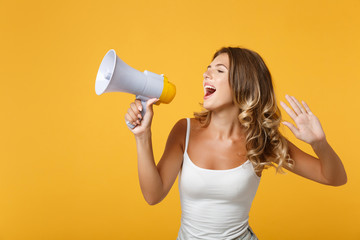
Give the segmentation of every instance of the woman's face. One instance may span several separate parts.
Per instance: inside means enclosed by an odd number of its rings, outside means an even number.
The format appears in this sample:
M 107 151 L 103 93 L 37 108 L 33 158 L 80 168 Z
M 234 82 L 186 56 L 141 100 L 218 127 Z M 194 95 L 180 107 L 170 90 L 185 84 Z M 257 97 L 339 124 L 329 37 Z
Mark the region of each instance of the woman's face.
M 208 67 L 206 71 L 203 75 L 204 79 L 203 83 L 204 89 L 204 100 L 203 107 L 208 110 L 214 110 L 219 109 L 226 106 L 233 105 L 233 101 L 232 92 L 229 83 L 229 58 L 226 53 L 222 53 L 216 57 Z

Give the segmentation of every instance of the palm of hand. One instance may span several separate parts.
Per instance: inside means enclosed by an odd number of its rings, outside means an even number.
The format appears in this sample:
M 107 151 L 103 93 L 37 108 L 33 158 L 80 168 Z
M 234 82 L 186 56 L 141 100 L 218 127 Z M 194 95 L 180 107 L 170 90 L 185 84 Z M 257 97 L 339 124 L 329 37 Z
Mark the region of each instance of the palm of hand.
M 283 124 L 287 126 L 293 133 L 298 139 L 310 144 L 312 144 L 318 141 L 325 139 L 325 134 L 318 119 L 311 111 L 305 102 L 303 100 L 302 102 L 305 108 L 305 110 L 298 101 L 293 97 L 286 95 L 286 98 L 290 104 L 292 106 L 293 110 L 284 103 L 280 102 L 281 105 L 284 109 L 294 121 L 297 127 L 292 124 L 288 122 L 283 122 Z

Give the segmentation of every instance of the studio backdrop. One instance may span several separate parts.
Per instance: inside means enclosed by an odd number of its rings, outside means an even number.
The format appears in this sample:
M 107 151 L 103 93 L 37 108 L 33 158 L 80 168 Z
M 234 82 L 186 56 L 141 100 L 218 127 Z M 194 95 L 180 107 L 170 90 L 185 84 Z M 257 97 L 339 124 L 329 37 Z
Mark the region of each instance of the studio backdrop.
M 134 94 L 112 92 L 100 95 L 95 94 L 95 81 L 101 61 L 108 50 L 114 49 L 119 57 L 131 67 L 140 71 L 148 70 L 159 75 L 164 74 L 176 87 L 176 96 L 169 104 L 156 105 L 152 129 L 153 144 L 156 161 L 160 159 L 170 130 L 179 119 L 193 116 L 193 112 L 200 110 L 203 96 L 202 75 L 210 63 L 214 52 L 224 46 L 237 46 L 252 49 L 263 57 L 272 74 L 278 105 L 288 94 L 307 102 L 313 112 L 320 120 L 328 141 L 343 161 L 348 177 L 348 184 L 338 187 L 321 185 L 288 172 L 284 175 L 276 174 L 274 169 L 265 170 L 249 214 L 249 223 L 259 239 L 267 240 L 322 239 L 359 239 L 360 163 L 358 156 L 360 76 L 359 72 L 360 46 L 360 4 L 358 0 L 336 1 L 240 1 L 230 0 L 218 1 L 162 0 L 116 1 L 50 1 L 0 0 L 0 79 L 1 83 L 0 108 L 0 240 L 61 240 L 176 239 L 180 224 L 181 212 L 177 181 L 167 197 L 158 205 L 150 206 L 144 201 L 138 182 L 135 139 L 125 124 L 124 116 L 129 105 L 135 98 Z M 280 131 L 301 149 L 314 155 L 311 147 L 296 139 L 286 127 L 282 126 Z M 282 108 L 283 120 L 292 121 Z

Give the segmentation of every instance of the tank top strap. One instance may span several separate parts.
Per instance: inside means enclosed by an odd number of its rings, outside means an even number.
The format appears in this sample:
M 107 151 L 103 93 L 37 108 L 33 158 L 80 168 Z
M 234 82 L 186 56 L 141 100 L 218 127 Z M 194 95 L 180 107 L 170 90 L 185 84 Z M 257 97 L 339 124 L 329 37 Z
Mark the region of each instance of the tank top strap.
M 190 131 L 190 118 L 187 118 L 187 128 L 186 135 L 185 150 L 185 154 L 187 151 L 188 146 Z

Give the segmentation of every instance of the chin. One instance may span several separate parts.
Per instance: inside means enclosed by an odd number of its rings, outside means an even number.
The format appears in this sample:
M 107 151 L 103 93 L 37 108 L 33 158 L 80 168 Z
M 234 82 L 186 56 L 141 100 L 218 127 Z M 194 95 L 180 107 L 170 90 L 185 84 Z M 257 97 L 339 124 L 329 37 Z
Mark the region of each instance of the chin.
M 209 105 L 205 100 L 202 105 L 203 108 L 209 111 L 212 110 L 210 103 Z
M 232 103 L 234 102 L 225 102 L 213 101 L 212 103 L 209 101 L 204 101 L 202 107 L 207 110 L 210 111 L 224 110 L 228 109 L 232 109 L 236 106 Z
M 216 110 L 218 107 L 214 106 L 210 104 L 203 103 L 203 106 L 202 106 L 205 110 L 212 111 Z

